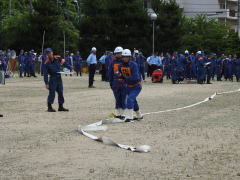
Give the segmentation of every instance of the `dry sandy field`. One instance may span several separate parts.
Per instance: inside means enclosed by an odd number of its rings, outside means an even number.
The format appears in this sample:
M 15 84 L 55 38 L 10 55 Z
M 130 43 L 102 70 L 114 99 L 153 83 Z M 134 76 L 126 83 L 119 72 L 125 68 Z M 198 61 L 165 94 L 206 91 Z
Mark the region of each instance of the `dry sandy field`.
M 26 78 L 22 79 L 16 78 L 8 79 L 6 86 L 0 85 L 0 114 L 4 114 L 4 118 L 0 118 L 0 180 L 16 180 L 42 179 L 93 180 L 97 179 L 106 180 L 182 180 L 240 180 L 240 92 L 218 96 L 213 100 L 190 109 L 146 116 L 143 121 L 134 123 L 109 124 L 106 132 L 94 132 L 95 135 L 108 137 L 117 142 L 129 145 L 140 145 L 145 144 L 151 146 L 151 153 L 136 153 L 111 146 L 105 145 L 87 138 L 77 131 L 78 125 L 85 125 L 105 119 L 113 112 L 114 100 L 112 93 L 107 83 L 100 81 L 100 76 L 96 76 L 95 89 L 88 89 L 88 79 L 86 74 L 84 77 L 63 77 L 64 84 L 65 106 L 71 110 L 65 114 L 60 112 L 52 113 L 46 112 L 46 100 L 48 92 L 44 87 L 42 78 Z M 215 82 L 211 85 L 183 84 L 174 85 L 167 81 L 162 84 L 152 84 L 149 79 L 144 84 L 143 89 L 138 99 L 143 113 L 181 107 L 200 101 L 211 95 L 215 92 L 219 92 L 239 89 L 240 84 L 235 82 Z M 57 109 L 57 100 L 53 106 Z

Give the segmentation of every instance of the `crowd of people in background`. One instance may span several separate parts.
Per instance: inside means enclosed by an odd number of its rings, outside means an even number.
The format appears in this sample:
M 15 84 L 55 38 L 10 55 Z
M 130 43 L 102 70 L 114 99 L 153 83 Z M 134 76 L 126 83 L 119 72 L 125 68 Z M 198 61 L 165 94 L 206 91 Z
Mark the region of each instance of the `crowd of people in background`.
M 230 55 L 228 56 L 223 54 L 219 57 L 217 57 L 216 53 L 212 53 L 206 54 L 202 51 L 198 51 L 195 53 L 190 53 L 187 49 L 182 55 L 175 51 L 173 54 L 167 53 L 165 55 L 162 53 L 160 54 L 156 52 L 147 58 L 143 56 L 142 52 L 137 51 L 139 50 L 134 50 L 132 57 L 132 61 L 137 62 L 143 80 L 145 80 L 145 72 L 147 72 L 147 77 L 152 77 L 153 72 L 158 69 L 161 69 L 166 79 L 171 79 L 173 84 L 179 83 L 184 80 L 196 80 L 197 83 L 202 84 L 204 83 L 211 84 L 211 80 L 222 81 L 222 79 L 233 81 L 233 77 L 235 76 L 238 83 L 240 80 L 240 59 L 238 59 L 236 55 Z M 108 81 L 107 73 L 108 74 L 109 63 L 113 54 L 111 51 L 106 51 L 106 53 L 101 57 L 99 61 L 102 65 L 102 79 Z
M 5 51 L 1 50 L 0 51 L 0 70 L 5 72 L 6 74 L 9 69 L 10 61 L 10 59 L 17 59 L 18 68 L 19 76 L 20 78 L 27 77 L 37 77 L 35 73 L 41 74 L 43 77 L 43 73 L 45 69 L 45 62 L 47 58 L 46 53 L 42 53 L 38 54 L 33 50 L 27 51 L 21 50 L 18 56 L 15 58 L 12 52 L 16 52 L 14 51 L 9 49 Z M 69 65 L 73 66 L 77 76 L 82 76 L 82 70 L 81 72 L 82 66 L 82 59 L 80 55 L 80 52 L 78 51 L 77 50 L 75 54 L 71 53 L 70 55 L 69 51 L 66 51 L 65 54 L 64 58 L 68 63 Z
M 233 81 L 235 75 L 236 81 L 240 82 L 240 59 L 235 55 L 223 55 L 218 56 L 214 53 L 209 53 L 207 54 L 203 51 L 198 51 L 195 53 L 191 53 L 187 50 L 181 54 L 177 52 L 169 53 L 154 53 L 150 56 L 146 58 L 143 53 L 135 49 L 133 51 L 131 60 L 136 62 L 139 66 L 139 70 L 143 80 L 145 80 L 145 74 L 150 78 L 155 70 L 160 69 L 163 71 L 164 77 L 171 80 L 173 84 L 180 83 L 185 80 L 196 80 L 197 83 L 202 84 L 204 83 L 211 84 L 211 80 L 223 81 L 223 79 Z M 102 76 L 102 81 L 109 81 L 108 72 L 110 64 L 114 55 L 112 51 L 106 51 L 97 61 L 96 49 L 94 49 L 86 61 L 82 59 L 79 51 L 75 51 L 75 53 L 65 52 L 64 58 L 69 65 L 73 68 L 77 76 L 82 76 L 82 72 L 83 64 L 88 67 L 89 75 L 89 87 L 93 87 L 94 75 L 98 68 Z M 33 50 L 27 51 L 21 50 L 18 56 L 16 56 L 18 66 L 19 76 L 20 78 L 27 77 L 37 77 L 36 72 L 42 75 L 45 69 L 45 62 L 47 57 L 45 52 L 38 54 Z M 6 72 L 8 71 L 9 61 L 12 55 L 10 50 L 5 50 L 7 51 L 0 50 L 0 70 Z

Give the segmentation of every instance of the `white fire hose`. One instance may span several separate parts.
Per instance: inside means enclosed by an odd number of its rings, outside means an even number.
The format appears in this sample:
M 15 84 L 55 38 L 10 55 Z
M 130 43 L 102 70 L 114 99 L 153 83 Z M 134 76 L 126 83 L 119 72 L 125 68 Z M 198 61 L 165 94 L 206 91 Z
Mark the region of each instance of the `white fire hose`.
M 108 119 L 104 120 L 91 124 L 84 126 L 79 126 L 77 130 L 85 136 L 93 140 L 100 142 L 104 143 L 103 144 L 115 146 L 123 149 L 132 151 L 133 152 L 149 152 L 151 148 L 149 147 L 151 146 L 145 145 L 137 146 L 137 147 L 126 145 L 120 144 L 115 142 L 109 138 L 105 137 L 98 137 L 93 135 L 88 132 L 91 131 L 105 131 L 107 130 L 107 126 L 104 124 L 119 123 L 124 123 L 124 121 L 116 118 L 111 118 L 113 119 Z M 201 101 L 198 102 L 190 105 L 178 108 L 161 111 L 145 113 L 144 112 L 143 116 L 147 116 L 147 115 L 164 113 L 168 112 L 177 111 L 194 107 L 207 102 L 215 98 L 216 96 L 221 95 L 233 93 L 240 92 L 240 89 L 237 90 L 224 92 L 218 93 L 217 92 Z

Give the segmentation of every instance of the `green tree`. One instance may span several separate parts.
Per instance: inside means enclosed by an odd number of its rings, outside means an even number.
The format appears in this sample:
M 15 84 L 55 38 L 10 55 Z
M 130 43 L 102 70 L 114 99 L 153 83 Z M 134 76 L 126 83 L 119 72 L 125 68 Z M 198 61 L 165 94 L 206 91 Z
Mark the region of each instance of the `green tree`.
M 228 54 L 239 53 L 239 46 L 240 48 L 239 40 L 236 33 L 231 30 L 229 26 L 219 22 L 215 19 L 210 19 L 205 16 L 201 15 L 193 18 L 184 18 L 183 24 L 184 34 L 182 37 L 182 44 L 180 50 L 184 50 L 187 49 L 191 51 L 202 50 L 206 51 L 207 52 L 215 52 L 219 54 L 224 53 Z
M 3 20 L 3 25 L 1 29 L 2 40 L 1 43 L 4 48 L 10 47 L 18 50 L 21 49 L 34 49 L 40 51 L 41 49 L 42 40 L 43 32 L 46 31 L 45 42 L 45 47 L 51 47 L 58 53 L 63 54 L 63 32 L 66 36 L 66 49 L 73 50 L 77 49 L 78 45 L 79 37 L 79 32 L 76 26 L 77 13 L 76 11 L 75 4 L 70 0 L 34 0 L 30 1 L 26 1 L 25 7 L 23 2 L 23 5 L 26 9 L 22 11 L 14 11 L 14 15 L 8 16 Z
M 82 0 L 82 8 L 84 15 L 81 20 L 80 28 L 81 34 L 81 48 L 87 53 L 92 46 L 96 46 L 102 52 L 107 49 L 111 50 L 115 47 L 120 45 L 126 48 L 133 49 L 134 47 L 140 49 L 149 50 L 151 37 L 149 37 L 149 30 L 151 29 L 149 26 L 149 19 L 145 10 L 143 7 L 142 0 L 123 0 L 119 1 L 111 0 L 90 0 Z
M 18 33 L 19 29 L 20 29 L 24 28 L 23 23 L 27 22 L 26 21 L 26 18 L 31 9 L 31 4 L 29 0 L 24 0 L 20 1 L 16 0 L 11 0 L 11 4 L 9 4 L 10 0 L 1 0 L 0 3 L 0 37 L 1 41 L 0 42 L 0 46 L 4 48 L 10 47 L 13 45 L 14 47 L 14 42 L 19 35 Z

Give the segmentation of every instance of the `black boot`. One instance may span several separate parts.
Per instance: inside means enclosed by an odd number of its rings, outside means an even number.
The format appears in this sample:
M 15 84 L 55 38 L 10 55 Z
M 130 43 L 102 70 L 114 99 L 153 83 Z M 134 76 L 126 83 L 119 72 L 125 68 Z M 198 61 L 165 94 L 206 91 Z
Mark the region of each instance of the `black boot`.
M 22 73 L 21 71 L 20 74 L 20 78 L 23 78 Z
M 0 113 L 0 117 L 3 117 L 2 113 L 1 115 Z
M 125 116 L 119 115 L 120 116 L 116 116 L 114 117 L 122 120 L 126 119 L 125 118 Z
M 35 73 L 31 73 L 31 77 L 32 76 L 36 78 L 37 76 L 36 77 Z
M 50 104 L 48 104 L 48 112 L 56 112 L 56 110 L 52 108 L 52 105 Z
M 59 104 L 58 112 L 59 111 L 63 111 L 65 112 L 70 111 L 68 109 L 64 108 L 62 104 Z

